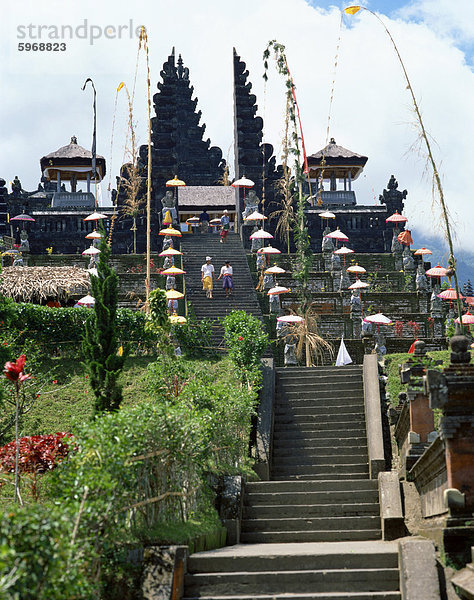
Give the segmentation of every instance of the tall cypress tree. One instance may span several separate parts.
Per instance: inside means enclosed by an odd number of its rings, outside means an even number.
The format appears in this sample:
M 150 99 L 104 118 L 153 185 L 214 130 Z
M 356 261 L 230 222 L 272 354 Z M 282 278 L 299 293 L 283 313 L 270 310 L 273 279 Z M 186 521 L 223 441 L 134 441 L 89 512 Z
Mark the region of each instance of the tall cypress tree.
M 116 316 L 118 300 L 118 276 L 115 270 L 109 264 L 111 249 L 108 243 L 105 229 L 100 227 L 102 235 L 96 276 L 91 275 L 92 294 L 95 299 L 94 308 L 85 324 L 85 332 L 82 344 L 82 348 L 84 356 L 84 366 L 89 376 L 91 386 L 95 396 L 95 412 L 112 411 L 119 409 L 122 399 L 122 386 L 117 382 L 125 361 L 126 353 L 119 349 L 116 331 Z

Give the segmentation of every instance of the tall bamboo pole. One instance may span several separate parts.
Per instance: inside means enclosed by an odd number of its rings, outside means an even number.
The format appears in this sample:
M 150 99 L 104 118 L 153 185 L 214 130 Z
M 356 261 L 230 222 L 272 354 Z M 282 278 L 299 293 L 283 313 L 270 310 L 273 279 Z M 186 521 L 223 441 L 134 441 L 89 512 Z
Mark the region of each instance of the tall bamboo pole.
M 433 170 L 433 174 L 438 191 L 442 210 L 442 216 L 444 221 L 446 237 L 448 243 L 450 254 L 448 265 L 454 277 L 455 287 L 457 297 L 456 302 L 461 331 L 463 331 L 462 316 L 462 306 L 456 268 L 456 264 L 450 227 L 448 212 L 444 196 L 444 193 L 438 169 L 432 152 L 430 143 L 413 89 L 405 66 L 397 46 L 390 32 L 385 24 L 382 20 L 376 13 L 365 7 L 361 6 L 354 6 L 343 9 L 346 14 L 354 14 L 360 10 L 364 10 L 374 16 L 381 24 L 388 36 L 393 46 L 400 63 L 412 100 L 415 112 L 426 146 L 428 158 Z
M 150 86 L 150 74 L 149 65 L 148 40 L 146 30 L 142 25 L 140 33 L 140 45 L 143 40 L 146 57 L 147 81 L 148 124 L 148 151 L 147 174 L 147 193 L 146 214 L 147 218 L 146 235 L 146 278 L 145 282 L 146 292 L 146 303 L 147 311 L 149 308 L 150 283 L 151 273 L 150 265 L 151 259 L 151 174 L 152 168 L 151 145 L 151 109 Z

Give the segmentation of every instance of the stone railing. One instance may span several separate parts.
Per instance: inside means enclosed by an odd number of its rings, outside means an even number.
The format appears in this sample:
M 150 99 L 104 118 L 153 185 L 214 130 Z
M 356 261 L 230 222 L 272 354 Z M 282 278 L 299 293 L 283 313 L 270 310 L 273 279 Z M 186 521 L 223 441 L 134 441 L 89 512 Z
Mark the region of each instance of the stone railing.
M 423 518 L 431 517 L 447 513 L 447 508 L 444 501 L 444 492 L 447 488 L 447 474 L 444 442 L 438 437 L 425 451 L 407 474 L 408 479 L 414 482 L 420 495 L 422 512 Z

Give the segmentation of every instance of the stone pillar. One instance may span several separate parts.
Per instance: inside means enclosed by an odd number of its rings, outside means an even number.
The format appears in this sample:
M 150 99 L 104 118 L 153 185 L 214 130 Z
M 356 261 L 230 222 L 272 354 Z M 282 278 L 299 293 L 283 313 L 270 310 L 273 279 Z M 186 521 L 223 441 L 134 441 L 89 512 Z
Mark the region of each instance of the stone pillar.
M 459 326 L 456 326 L 456 334 L 450 339 L 451 355 L 450 366 L 441 372 L 429 369 L 424 379 L 426 392 L 429 393 L 430 407 L 441 409 L 442 415 L 440 423 L 441 437 L 444 441 L 448 488 L 444 493 L 445 502 L 450 514 L 443 533 L 444 551 L 458 563 L 469 555 L 469 548 L 474 542 L 473 514 L 474 510 L 474 367 L 470 362 L 469 339 L 460 333 Z

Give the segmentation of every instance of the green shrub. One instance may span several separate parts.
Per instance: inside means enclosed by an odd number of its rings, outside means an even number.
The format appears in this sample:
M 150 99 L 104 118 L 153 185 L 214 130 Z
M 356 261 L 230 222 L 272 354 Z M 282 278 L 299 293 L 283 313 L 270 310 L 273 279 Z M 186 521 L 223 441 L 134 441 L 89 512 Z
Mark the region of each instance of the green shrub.
M 242 310 L 232 312 L 224 318 L 222 322 L 225 330 L 225 341 L 229 352 L 229 356 L 237 368 L 242 382 L 253 385 L 260 380 L 260 360 L 269 344 L 269 338 L 267 333 L 265 333 L 263 323 L 256 317 Z
M 193 315 L 189 315 L 186 323 L 172 326 L 172 335 L 178 344 L 185 356 L 189 358 L 210 358 L 216 356 L 216 351 L 212 346 L 212 329 L 215 322 L 209 319 L 203 319 L 199 322 Z

